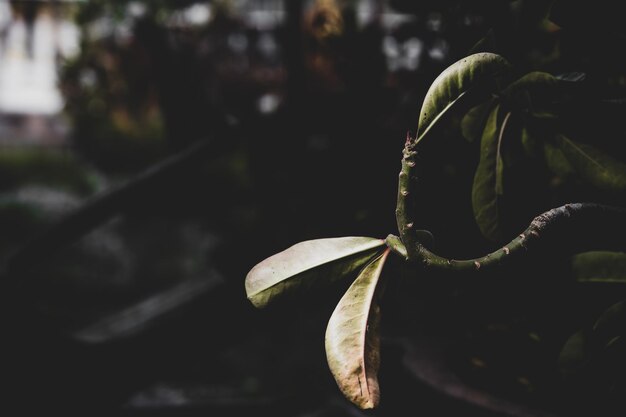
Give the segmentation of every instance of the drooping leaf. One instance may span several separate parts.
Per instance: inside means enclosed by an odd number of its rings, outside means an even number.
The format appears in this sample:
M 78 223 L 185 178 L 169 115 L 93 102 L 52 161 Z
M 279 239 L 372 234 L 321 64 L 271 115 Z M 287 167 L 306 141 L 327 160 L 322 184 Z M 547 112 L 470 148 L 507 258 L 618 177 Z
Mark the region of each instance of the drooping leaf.
M 470 142 L 473 142 L 478 139 L 481 135 L 488 117 L 494 105 L 494 100 L 489 100 L 470 109 L 461 120 L 461 132 L 464 138 Z
M 488 53 L 478 53 L 462 59 L 453 64 L 441 73 L 435 80 L 427 92 L 420 113 L 417 134 L 417 142 L 421 141 L 430 130 L 465 96 L 469 94 L 470 90 L 487 94 L 491 91 L 499 89 L 511 70 L 509 63 L 499 55 Z
M 575 255 L 572 259 L 572 269 L 574 277 L 577 282 L 586 282 L 617 283 L 626 284 L 626 252 L 591 251 Z
M 258 308 L 265 307 L 268 303 L 285 295 L 312 288 L 318 285 L 335 281 L 351 274 L 370 261 L 384 244 L 384 240 L 366 237 L 344 237 L 340 238 L 319 239 L 302 242 L 268 258 L 253 267 L 246 277 L 245 286 L 248 299 Z
M 377 406 L 380 398 L 380 393 L 377 375 L 380 362 L 380 337 L 379 333 L 380 311 L 377 298 L 380 294 L 380 288 L 379 279 L 389 251 L 385 252 L 366 266 L 340 300 L 331 317 L 326 331 L 325 344 L 327 358 L 330 369 L 340 389 L 345 396 L 356 405 L 363 409 L 373 408 Z
M 557 135 L 556 139 L 556 143 L 582 180 L 602 190 L 617 193 L 622 193 L 626 191 L 626 163 L 622 162 L 587 144 L 576 142 L 563 135 Z
M 480 160 L 474 178 L 472 193 L 472 203 L 475 219 L 483 235 L 487 238 L 498 241 L 502 236 L 501 215 L 499 197 L 503 192 L 502 178 L 503 172 L 503 163 L 500 152 L 501 143 L 508 123 L 498 123 L 500 106 L 498 104 L 489 115 L 481 140 Z M 507 113 L 506 120 L 511 113 Z

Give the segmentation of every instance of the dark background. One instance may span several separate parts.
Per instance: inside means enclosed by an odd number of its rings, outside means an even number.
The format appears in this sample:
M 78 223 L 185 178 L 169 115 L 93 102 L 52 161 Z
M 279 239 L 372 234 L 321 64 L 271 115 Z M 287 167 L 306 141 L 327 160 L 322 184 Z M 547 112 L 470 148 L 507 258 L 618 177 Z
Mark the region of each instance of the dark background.
M 217 415 L 340 416 L 365 415 L 342 398 L 326 365 L 322 339 L 328 318 L 341 294 L 341 287 L 265 311 L 256 311 L 245 298 L 244 277 L 257 262 L 302 240 L 342 236 L 385 236 L 396 231 L 394 209 L 401 150 L 407 133 L 416 131 L 420 104 L 430 84 L 445 67 L 470 53 L 485 35 L 497 33 L 495 49 L 514 65 L 519 75 L 535 69 L 555 73 L 584 71 L 595 89 L 618 97 L 625 87 L 623 21 L 601 1 L 592 7 L 555 5 L 548 22 L 546 1 L 204 1 L 162 1 L 146 2 L 2 2 L 7 18 L 0 22 L 0 70 L 16 59 L 11 29 L 19 21 L 25 31 L 21 60 L 37 60 L 37 26 L 44 18 L 55 23 L 56 37 L 71 23 L 78 34 L 76 51 L 53 50 L 56 82 L 64 104 L 61 110 L 16 110 L 7 104 L 0 115 L 0 254 L 2 262 L 1 406 L 22 411 L 90 415 Z M 538 409 L 565 415 L 581 410 L 559 375 L 555 359 L 564 341 L 585 320 L 582 311 L 596 313 L 620 295 L 602 288 L 586 299 L 584 290 L 562 284 L 562 275 L 547 284 L 535 271 L 540 259 L 506 273 L 512 280 L 471 287 L 447 278 L 405 276 L 396 264 L 383 308 L 382 404 L 372 415 L 539 415 Z M 451 131 L 448 139 L 427 144 L 419 157 L 423 186 L 421 225 L 434 233 L 437 252 L 458 258 L 480 255 L 495 246 L 481 237 L 471 210 L 471 186 L 479 149 Z M 559 188 L 546 190 L 540 208 L 550 208 L 572 194 Z M 469 390 L 445 394 L 450 378 Z M 486 391 L 490 395 L 482 407 L 473 405 Z M 519 215 L 527 223 L 538 211 Z

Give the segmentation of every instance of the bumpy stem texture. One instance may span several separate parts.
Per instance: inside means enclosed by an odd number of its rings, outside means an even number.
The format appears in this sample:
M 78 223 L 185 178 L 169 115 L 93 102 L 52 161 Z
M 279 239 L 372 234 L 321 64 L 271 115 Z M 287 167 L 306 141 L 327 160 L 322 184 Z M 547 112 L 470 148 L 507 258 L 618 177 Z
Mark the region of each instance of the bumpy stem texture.
M 552 209 L 538 216 L 532 221 L 527 229 L 504 246 L 493 252 L 479 258 L 463 260 L 448 259 L 434 254 L 418 242 L 412 251 L 407 247 L 405 241 L 393 235 L 388 236 L 386 241 L 391 250 L 407 260 L 420 263 L 428 269 L 456 271 L 474 271 L 487 269 L 504 263 L 516 256 L 531 250 L 552 250 L 556 252 L 586 250 L 598 248 L 616 248 L 623 249 L 626 241 L 626 209 L 590 203 L 573 203 Z M 413 258 L 410 252 L 414 252 Z
M 396 219 L 399 233 L 402 242 L 407 249 L 407 259 L 414 260 L 419 256 L 418 249 L 421 246 L 415 232 L 415 222 L 413 216 L 415 205 L 414 197 L 416 193 L 417 178 L 415 178 L 416 153 L 415 144 L 407 131 L 407 134 L 399 177 L 399 181 L 396 211 Z

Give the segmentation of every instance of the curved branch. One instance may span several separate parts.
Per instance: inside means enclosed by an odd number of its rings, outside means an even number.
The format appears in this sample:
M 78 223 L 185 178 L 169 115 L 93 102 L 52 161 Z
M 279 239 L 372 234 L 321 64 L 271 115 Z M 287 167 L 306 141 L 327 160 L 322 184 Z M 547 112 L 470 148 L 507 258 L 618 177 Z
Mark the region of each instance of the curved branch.
M 525 253 L 530 250 L 552 249 L 557 244 L 559 249 L 580 250 L 579 246 L 584 246 L 587 250 L 591 246 L 617 246 L 623 248 L 626 241 L 626 208 L 608 206 L 592 203 L 573 203 L 552 209 L 536 217 L 525 231 L 512 240 L 506 245 L 493 252 L 479 258 L 463 260 L 448 259 L 435 254 L 419 243 L 414 248 L 416 256 L 411 259 L 410 252 L 396 236 L 391 235 L 387 237 L 386 242 L 389 247 L 400 256 L 410 261 L 422 263 L 424 267 L 437 270 L 460 271 L 475 271 L 489 268 L 503 264 L 515 256 Z

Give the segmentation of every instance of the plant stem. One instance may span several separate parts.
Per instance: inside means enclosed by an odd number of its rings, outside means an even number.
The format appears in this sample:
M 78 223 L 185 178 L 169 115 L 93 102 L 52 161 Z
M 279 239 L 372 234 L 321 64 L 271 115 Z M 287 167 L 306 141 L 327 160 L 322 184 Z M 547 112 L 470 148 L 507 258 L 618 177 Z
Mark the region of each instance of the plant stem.
M 401 169 L 399 176 L 399 182 L 397 199 L 396 216 L 397 225 L 401 240 L 407 249 L 406 259 L 413 260 L 419 255 L 417 249 L 420 245 L 415 232 L 415 223 L 412 215 L 415 211 L 414 197 L 416 193 L 417 178 L 415 178 L 414 169 L 416 162 L 416 156 L 415 143 L 407 132 L 406 142 L 403 151 L 403 155 Z
M 592 203 L 573 203 L 552 209 L 536 217 L 525 231 L 512 240 L 506 245 L 493 252 L 479 258 L 463 260 L 448 259 L 434 254 L 418 242 L 412 251 L 408 249 L 398 237 L 391 235 L 387 237 L 386 242 L 390 249 L 408 261 L 420 263 L 427 269 L 454 271 L 475 271 L 488 269 L 505 263 L 517 255 L 523 254 L 532 249 L 553 247 L 555 243 L 563 248 L 582 243 L 586 245 L 597 243 L 601 239 L 605 245 L 611 245 L 616 241 L 623 245 L 626 226 L 626 208 L 606 206 Z M 415 254 L 412 258 L 411 252 Z

